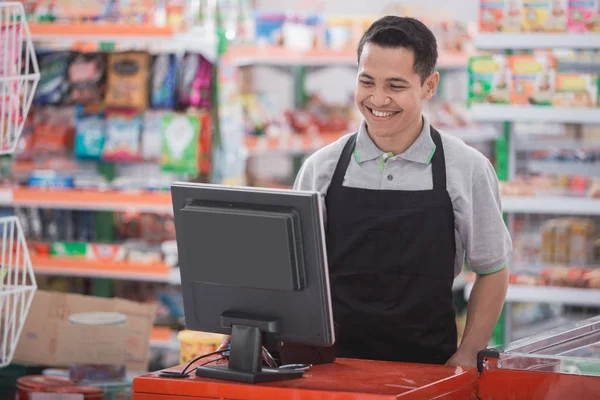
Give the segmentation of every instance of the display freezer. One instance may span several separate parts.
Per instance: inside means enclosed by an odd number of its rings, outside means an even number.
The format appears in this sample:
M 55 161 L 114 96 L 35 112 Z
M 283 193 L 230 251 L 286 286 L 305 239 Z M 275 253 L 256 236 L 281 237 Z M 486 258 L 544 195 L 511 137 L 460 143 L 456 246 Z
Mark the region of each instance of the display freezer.
M 486 399 L 600 399 L 600 316 L 589 319 L 568 325 L 514 342 L 499 352 L 488 350 L 480 354 L 479 398 Z

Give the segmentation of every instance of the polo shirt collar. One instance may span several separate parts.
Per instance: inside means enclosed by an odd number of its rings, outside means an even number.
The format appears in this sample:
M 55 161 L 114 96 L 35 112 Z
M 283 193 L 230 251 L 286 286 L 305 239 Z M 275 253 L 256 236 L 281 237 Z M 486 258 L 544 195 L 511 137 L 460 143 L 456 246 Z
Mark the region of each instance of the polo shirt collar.
M 425 164 L 429 164 L 436 150 L 436 146 L 430 134 L 430 124 L 426 116 L 422 114 L 423 122 L 423 127 L 421 132 L 414 143 L 403 153 L 397 156 L 408 161 Z M 354 152 L 354 158 L 357 163 L 373 160 L 378 158 L 385 153 L 377 147 L 368 134 L 367 129 L 366 122 L 363 118 L 359 127 Z

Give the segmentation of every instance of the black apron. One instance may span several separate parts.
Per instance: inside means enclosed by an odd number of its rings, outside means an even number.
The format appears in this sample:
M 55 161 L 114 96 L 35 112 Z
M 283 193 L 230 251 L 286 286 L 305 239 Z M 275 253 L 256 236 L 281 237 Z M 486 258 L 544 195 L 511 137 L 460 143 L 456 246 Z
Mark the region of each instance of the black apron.
M 433 189 L 417 191 L 375 190 L 345 187 L 342 183 L 356 143 L 356 133 L 350 137 L 341 155 L 326 196 L 327 218 L 326 232 L 330 280 L 334 319 L 339 328 L 336 343 L 337 357 L 437 364 L 444 364 L 457 349 L 457 333 L 452 291 L 454 276 L 455 242 L 453 205 L 447 191 L 444 151 L 439 133 L 432 126 L 431 135 L 436 147 L 432 161 Z

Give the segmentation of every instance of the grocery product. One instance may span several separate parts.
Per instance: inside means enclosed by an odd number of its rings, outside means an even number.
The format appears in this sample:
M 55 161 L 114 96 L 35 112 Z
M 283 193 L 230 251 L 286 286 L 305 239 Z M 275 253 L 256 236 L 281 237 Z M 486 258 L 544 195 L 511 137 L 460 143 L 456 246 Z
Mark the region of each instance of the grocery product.
M 74 152 L 77 157 L 87 159 L 100 159 L 104 146 L 106 131 L 105 117 L 103 109 L 91 108 L 87 108 L 82 105 L 75 105 L 75 128 L 76 132 L 75 137 Z
M 150 57 L 147 53 L 141 52 L 129 52 L 125 53 L 112 53 L 108 55 L 107 91 L 105 101 L 107 106 L 141 109 L 147 108 L 148 102 L 148 83 L 149 77 Z
M 213 73 L 213 65 L 205 58 L 201 54 L 188 53 L 184 55 L 180 68 L 178 83 L 178 94 L 179 104 L 184 107 L 189 107 L 209 109 L 211 106 L 211 92 Z
M 83 53 L 75 55 L 68 68 L 69 102 L 74 103 L 81 104 L 100 103 L 104 97 L 104 92 L 106 64 L 106 58 L 105 54 L 97 53 Z
M 568 0 L 523 0 L 523 31 L 528 32 L 565 32 L 567 29 Z
M 521 11 L 522 7 L 522 0 L 480 0 L 479 13 L 479 26 L 481 32 L 517 32 L 521 31 L 522 23 Z
M 34 103 L 38 105 L 61 104 L 67 95 L 68 87 L 67 73 L 71 55 L 69 52 L 38 52 L 37 57 L 40 73 L 40 78 L 34 96 Z
M 541 54 L 539 55 L 514 55 L 509 58 L 511 72 L 512 76 L 511 85 L 511 103 L 517 105 L 537 105 L 552 106 L 555 89 L 555 74 L 556 72 L 555 59 L 549 55 Z
M 479 103 L 485 103 L 506 104 L 510 102 L 511 71 L 507 57 L 500 55 L 488 55 L 486 56 L 476 56 L 470 58 L 468 67 L 469 75 L 469 89 L 468 98 L 470 104 Z
M 144 114 L 142 140 L 142 158 L 145 160 L 159 160 L 161 156 L 161 140 L 162 122 L 163 118 L 167 113 L 163 111 L 148 110 Z
M 213 352 L 217 349 L 220 344 L 222 339 L 222 335 L 195 331 L 183 330 L 178 333 L 178 339 L 180 343 L 180 364 L 186 364 L 196 357 Z
M 600 32 L 600 0 L 569 0 L 568 27 L 569 31 L 575 33 L 596 32 Z
M 150 104 L 152 108 L 163 109 L 173 109 L 176 105 L 176 80 L 177 66 L 175 54 L 161 54 L 153 57 L 152 64 L 151 95 Z
M 102 160 L 130 162 L 140 160 L 141 156 L 141 145 L 142 117 L 136 110 L 125 110 L 107 109 L 106 132 L 106 139 L 102 154 Z
M 560 107 L 594 107 L 598 106 L 598 76 L 593 74 L 563 73 L 557 73 L 556 78 L 556 92 L 554 95 L 553 105 Z
M 199 135 L 201 127 L 201 122 L 197 115 L 189 115 L 178 113 L 172 113 L 167 115 L 163 118 L 162 133 L 162 155 L 161 166 L 163 171 L 191 174 L 195 175 L 198 171 L 199 153 Z

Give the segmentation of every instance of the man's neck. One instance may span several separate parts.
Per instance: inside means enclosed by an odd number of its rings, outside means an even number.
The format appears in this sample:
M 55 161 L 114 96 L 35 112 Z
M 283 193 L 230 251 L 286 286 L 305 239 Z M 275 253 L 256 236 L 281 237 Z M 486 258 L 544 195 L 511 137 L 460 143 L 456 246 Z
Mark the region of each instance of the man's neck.
M 403 153 L 412 146 L 419 136 L 423 128 L 424 122 L 422 116 L 419 116 L 399 133 L 393 136 L 386 138 L 375 138 L 369 134 L 372 140 L 379 149 L 386 153 L 390 152 L 395 155 L 398 155 Z M 368 131 L 368 125 L 367 127 L 367 133 Z

